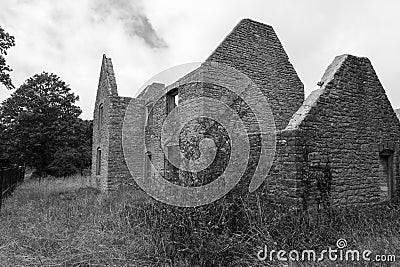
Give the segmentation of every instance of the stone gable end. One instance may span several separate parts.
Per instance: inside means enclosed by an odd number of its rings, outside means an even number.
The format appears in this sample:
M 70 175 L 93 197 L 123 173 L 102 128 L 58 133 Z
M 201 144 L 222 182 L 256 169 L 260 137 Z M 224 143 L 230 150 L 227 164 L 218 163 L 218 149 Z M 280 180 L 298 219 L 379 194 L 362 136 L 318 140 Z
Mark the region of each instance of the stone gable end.
M 329 205 L 368 204 L 375 203 L 387 200 L 398 195 L 398 190 L 400 178 L 399 167 L 399 156 L 400 124 L 370 61 L 366 58 L 362 58 L 349 55 L 337 56 L 328 68 L 320 82 L 321 88 L 314 91 L 307 99 L 299 110 L 294 114 L 285 131 L 295 133 L 298 146 L 294 148 L 295 153 L 302 164 L 293 177 L 300 181 L 297 193 L 306 205 L 322 204 L 324 194 Z M 329 170 L 330 177 L 324 176 L 324 172 Z M 391 170 L 386 169 L 390 159 Z M 321 183 L 325 183 L 325 188 L 321 188 Z

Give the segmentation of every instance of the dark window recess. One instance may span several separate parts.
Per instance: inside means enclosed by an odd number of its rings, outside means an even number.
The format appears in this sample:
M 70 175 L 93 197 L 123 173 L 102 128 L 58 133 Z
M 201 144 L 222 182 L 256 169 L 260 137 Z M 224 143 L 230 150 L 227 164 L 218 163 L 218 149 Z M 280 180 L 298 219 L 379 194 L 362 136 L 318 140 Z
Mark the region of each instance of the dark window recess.
M 178 89 L 174 89 L 170 91 L 169 91 L 166 96 L 166 106 L 167 114 L 173 110 L 178 104 L 179 100 Z
M 146 178 L 147 178 L 151 177 L 152 171 L 152 163 L 151 165 L 152 156 L 151 152 L 146 152 L 145 155 L 145 172 Z
M 103 123 L 103 104 L 100 104 L 99 106 L 98 117 L 99 115 L 98 124 L 98 129 L 100 129 L 102 127 Z
M 382 191 L 386 191 L 386 195 L 388 200 L 389 200 L 393 199 L 396 193 L 396 187 L 394 179 L 394 161 L 393 163 L 394 155 L 394 151 L 388 150 L 383 150 L 380 154 L 380 158 L 383 169 L 383 175 L 382 180 L 384 185 L 380 187 Z
M 100 175 L 101 173 L 101 149 L 99 148 L 97 149 L 96 162 L 96 175 Z

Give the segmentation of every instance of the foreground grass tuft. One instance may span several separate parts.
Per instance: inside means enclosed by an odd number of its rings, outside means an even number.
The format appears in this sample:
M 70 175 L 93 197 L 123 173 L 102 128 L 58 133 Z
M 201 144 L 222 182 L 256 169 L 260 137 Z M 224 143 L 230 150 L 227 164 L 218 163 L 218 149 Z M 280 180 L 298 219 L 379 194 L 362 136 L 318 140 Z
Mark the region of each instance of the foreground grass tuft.
M 62 179 L 47 178 L 40 180 L 28 180 L 17 188 L 11 197 L 5 200 L 0 212 L 0 266 L 366 266 L 366 262 L 279 262 L 259 261 L 256 257 L 256 252 L 265 245 L 270 249 L 298 250 L 311 249 L 320 251 L 330 246 L 334 248 L 338 239 L 343 238 L 347 240 L 349 248 L 362 250 L 368 249 L 377 254 L 394 254 L 399 262 L 400 232 L 400 205 L 386 203 L 375 207 L 357 208 L 333 211 L 328 213 L 293 211 L 267 203 L 251 209 L 244 204 L 240 205 L 231 218 L 223 219 L 222 212 L 229 212 L 229 208 L 218 211 L 207 209 L 182 209 L 156 203 L 140 192 L 124 188 L 104 196 L 93 185 L 89 177 L 75 177 Z M 395 263 L 381 264 L 372 263 L 368 266 L 396 266 Z

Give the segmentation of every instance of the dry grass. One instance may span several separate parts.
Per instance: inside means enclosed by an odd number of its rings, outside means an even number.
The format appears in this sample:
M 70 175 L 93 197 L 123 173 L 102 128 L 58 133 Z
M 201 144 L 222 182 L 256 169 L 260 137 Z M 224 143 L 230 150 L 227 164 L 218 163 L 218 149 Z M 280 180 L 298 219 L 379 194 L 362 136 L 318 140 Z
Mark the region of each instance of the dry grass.
M 313 249 L 320 251 L 330 246 L 334 248 L 337 239 L 344 238 L 348 241 L 349 248 L 362 250 L 368 249 L 381 254 L 395 254 L 400 261 L 400 206 L 386 203 L 379 206 L 335 211 L 334 214 L 298 212 L 289 211 L 266 203 L 255 210 L 242 205 L 236 213 L 234 224 L 240 227 L 233 231 L 229 221 L 221 220 L 224 210 L 212 209 L 180 209 L 154 203 L 142 193 L 123 189 L 108 195 L 103 195 L 98 192 L 90 178 L 77 176 L 60 180 L 47 178 L 40 181 L 28 180 L 16 189 L 12 197 L 6 199 L 0 213 L 0 266 L 366 266 L 366 262 L 333 262 L 325 261 L 321 263 L 299 262 L 261 262 L 256 257 L 257 251 L 265 244 L 270 249 L 298 250 Z M 373 263 L 367 266 L 397 266 L 392 263 L 385 265 Z
M 43 178 L 34 180 L 29 180 L 20 186 L 21 189 L 28 189 L 33 192 L 39 193 L 44 195 L 48 195 L 65 192 L 70 192 L 78 190 L 82 188 L 87 188 L 89 187 L 96 188 L 96 182 L 89 176 L 83 176 L 77 175 L 75 176 L 67 177 L 60 179 L 61 178 L 47 177 Z
M 105 197 L 92 187 L 90 179 L 86 177 L 72 177 L 61 180 L 47 178 L 40 181 L 29 180 L 17 188 L 12 197 L 6 199 L 0 213 L 0 266 L 150 266 L 158 260 L 147 255 L 153 255 L 150 236 L 139 225 L 131 225 L 126 217 L 121 216 L 124 210 L 124 204 L 123 195 Z M 115 200 L 112 204 L 111 197 Z

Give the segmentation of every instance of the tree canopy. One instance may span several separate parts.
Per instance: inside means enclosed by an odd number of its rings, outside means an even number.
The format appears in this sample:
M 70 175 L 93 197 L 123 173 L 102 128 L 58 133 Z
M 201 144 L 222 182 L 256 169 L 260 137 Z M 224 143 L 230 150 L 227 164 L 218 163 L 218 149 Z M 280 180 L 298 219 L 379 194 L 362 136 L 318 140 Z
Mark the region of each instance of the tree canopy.
M 6 165 L 12 161 L 19 164 L 24 163 L 35 168 L 39 175 L 48 174 L 59 176 L 68 175 L 90 166 L 92 123 L 78 118 L 82 111 L 75 103 L 79 99 L 64 82 L 57 75 L 44 72 L 28 79 L 3 102 L 0 108 L 0 124 L 2 128 L 1 135 L 1 144 L 0 164 Z
M 11 35 L 9 33 L 5 32 L 3 28 L 0 25 L 0 83 L 1 83 L 8 89 L 14 89 L 14 85 L 13 85 L 9 74 L 12 70 L 9 65 L 7 65 L 4 55 L 7 55 L 7 50 L 15 45 L 15 38 Z

